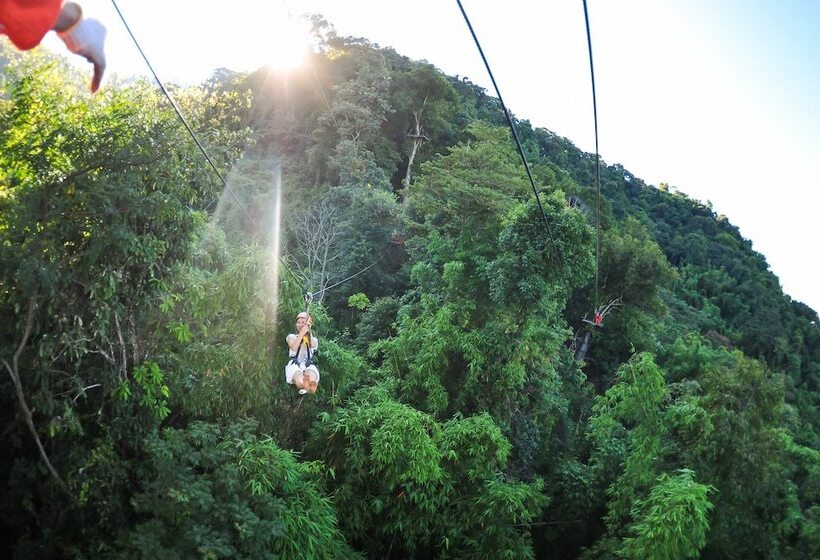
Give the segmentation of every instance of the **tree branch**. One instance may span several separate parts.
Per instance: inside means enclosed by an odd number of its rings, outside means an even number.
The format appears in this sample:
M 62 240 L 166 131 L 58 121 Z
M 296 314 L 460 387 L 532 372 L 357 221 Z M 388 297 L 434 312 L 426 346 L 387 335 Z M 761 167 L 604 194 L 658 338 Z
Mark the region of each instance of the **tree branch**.
M 33 421 L 31 410 L 26 401 L 19 375 L 19 360 L 27 343 L 33 327 L 34 317 L 34 313 L 36 306 L 34 298 L 30 298 L 29 301 L 26 319 L 26 323 L 22 339 L 12 358 L 12 366 L 10 366 L 6 360 L 2 360 L 3 364 L 6 368 L 14 384 L 18 401 L 23 412 L 27 426 L 33 437 L 37 446 L 41 458 L 47 468 L 62 490 L 71 497 L 70 490 L 50 461 L 47 455 L 40 439 Z
M 133 313 L 129 312 L 128 316 L 129 332 L 131 340 L 132 348 L 132 360 L 134 364 L 139 363 L 139 349 L 138 345 L 136 328 L 134 320 Z
M 117 312 L 114 313 L 115 319 L 115 323 L 116 327 L 121 350 L 122 362 L 121 367 L 122 373 L 122 377 L 125 379 L 127 376 L 127 349 L 124 341 L 120 324 Z
M 106 360 L 109 363 L 116 368 L 116 361 L 113 356 L 106 352 L 97 343 L 97 350 L 92 350 L 89 352 L 102 355 Z

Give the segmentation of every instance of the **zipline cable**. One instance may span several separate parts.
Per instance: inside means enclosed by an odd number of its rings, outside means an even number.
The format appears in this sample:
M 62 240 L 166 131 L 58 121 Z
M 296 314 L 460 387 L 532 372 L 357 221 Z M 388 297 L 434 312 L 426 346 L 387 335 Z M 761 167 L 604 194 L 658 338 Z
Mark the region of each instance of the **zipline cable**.
M 544 223 L 552 246 L 555 251 L 562 269 L 563 269 L 563 257 L 555 242 L 549 222 L 547 218 L 531 171 L 516 128 L 501 94 L 489 64 L 474 30 L 463 6 L 461 0 L 456 0 L 460 10 L 476 45 L 502 107 L 507 122 L 512 132 L 516 147 L 525 169 L 538 205 Z
M 593 56 L 587 1 L 583 0 L 583 4 L 586 28 L 592 91 L 595 145 L 595 172 L 596 194 L 596 260 L 595 283 L 595 297 L 594 304 L 597 313 L 600 304 L 599 293 L 600 261 L 600 241 L 601 237 L 600 208 L 601 191 L 600 182 L 599 141 L 597 108 L 597 104 L 594 69 Z
M 160 88 L 174 110 L 187 131 L 219 179 L 224 188 L 230 193 L 243 212 L 254 225 L 259 226 L 239 199 L 236 194 L 223 177 L 183 115 L 181 111 L 160 79 L 140 45 L 117 4 L 116 0 L 111 1 L 124 26 Z
M 332 289 L 363 273 L 365 272 L 380 262 L 384 257 L 384 252 L 378 259 L 363 269 L 339 281 L 316 292 L 306 294 L 312 299 L 316 296 Z

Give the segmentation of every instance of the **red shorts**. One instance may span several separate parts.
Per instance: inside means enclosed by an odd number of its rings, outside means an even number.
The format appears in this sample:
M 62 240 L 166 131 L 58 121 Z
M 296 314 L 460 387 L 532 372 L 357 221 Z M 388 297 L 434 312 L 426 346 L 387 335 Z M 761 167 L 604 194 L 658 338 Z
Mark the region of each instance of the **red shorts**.
M 22 50 L 28 50 L 38 45 L 46 33 L 53 27 L 57 20 L 62 6 L 62 0 L 0 0 L 0 32 L 5 33 L 16 47 Z

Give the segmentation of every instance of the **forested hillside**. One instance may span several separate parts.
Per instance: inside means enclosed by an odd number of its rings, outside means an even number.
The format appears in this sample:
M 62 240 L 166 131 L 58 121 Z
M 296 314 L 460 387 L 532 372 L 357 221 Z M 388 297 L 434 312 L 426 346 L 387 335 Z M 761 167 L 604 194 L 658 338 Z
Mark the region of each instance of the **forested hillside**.
M 2 556 L 14 558 L 314 558 L 806 559 L 820 557 L 820 329 L 817 312 L 783 294 L 776 276 L 729 219 L 666 185 L 649 186 L 621 166 L 601 163 L 601 201 L 595 191 L 595 157 L 549 131 L 514 117 L 544 208 L 539 209 L 497 99 L 469 81 L 359 39 L 340 37 L 320 18 L 313 20 L 317 47 L 306 68 L 288 73 L 218 71 L 201 86 L 169 89 L 228 183 L 224 187 L 153 83 L 110 84 L 92 98 L 72 70 L 43 52 L 21 54 L 0 42 L 0 356 L 2 369 Z M 285 380 L 286 338 L 304 305 L 309 291 L 321 378 L 317 394 L 300 396 Z M 602 326 L 592 325 L 595 308 L 612 303 Z

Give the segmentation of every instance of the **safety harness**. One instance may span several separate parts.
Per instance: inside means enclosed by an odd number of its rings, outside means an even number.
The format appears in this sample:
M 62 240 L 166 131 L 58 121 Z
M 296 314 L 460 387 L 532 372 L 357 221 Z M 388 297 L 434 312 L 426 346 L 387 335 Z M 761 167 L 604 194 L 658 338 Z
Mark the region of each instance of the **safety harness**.
M 313 354 L 311 350 L 310 339 L 311 335 L 307 335 L 302 337 L 294 355 L 290 360 L 290 364 L 294 364 L 298 363 L 299 356 L 302 345 L 304 345 L 306 350 L 307 356 L 305 363 L 305 367 L 312 366 Z

